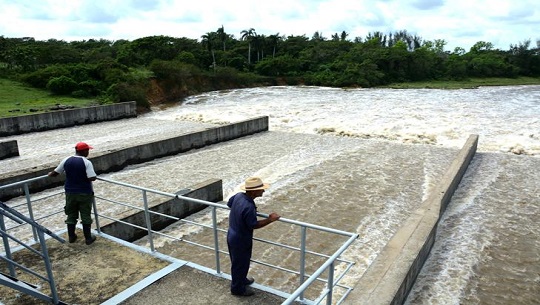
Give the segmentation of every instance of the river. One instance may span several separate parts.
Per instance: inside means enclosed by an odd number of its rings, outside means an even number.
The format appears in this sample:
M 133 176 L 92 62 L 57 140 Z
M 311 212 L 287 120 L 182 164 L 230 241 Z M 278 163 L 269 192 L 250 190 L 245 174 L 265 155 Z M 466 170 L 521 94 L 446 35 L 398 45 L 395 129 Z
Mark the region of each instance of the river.
M 1 162 L 3 172 L 19 170 L 61 158 L 79 140 L 87 141 L 97 150 L 108 151 L 154 139 L 164 138 L 200 128 L 266 115 L 270 117 L 271 131 L 130 167 L 104 177 L 170 192 L 213 178 L 223 179 L 225 197 L 234 194 L 246 176 L 258 175 L 273 185 L 258 202 L 260 212 L 276 211 L 285 217 L 359 233 L 361 237 L 344 256 L 358 262 L 344 282 L 353 285 L 414 207 L 424 200 L 470 134 L 480 135 L 478 152 L 439 225 L 437 241 L 408 299 L 407 304 L 537 304 L 540 296 L 540 225 L 536 218 L 540 211 L 539 186 L 540 156 L 540 86 L 512 86 L 457 90 L 338 89 L 315 87 L 277 87 L 219 91 L 194 96 L 178 104 L 133 119 L 102 123 L 6 138 L 18 140 L 22 157 Z M 260 237 L 277 236 L 287 239 L 288 228 L 273 225 L 257 232 Z M 287 285 L 255 266 L 253 272 L 262 283 L 282 287 Z M 171 227 L 169 234 L 197 235 L 197 230 Z M 198 253 L 175 249 L 180 254 L 203 260 Z M 115 189 L 101 190 L 111 196 L 124 196 Z M 218 215 L 222 224 L 226 224 L 226 213 Z M 173 251 L 165 242 L 156 246 Z M 264 256 L 265 249 L 255 249 Z

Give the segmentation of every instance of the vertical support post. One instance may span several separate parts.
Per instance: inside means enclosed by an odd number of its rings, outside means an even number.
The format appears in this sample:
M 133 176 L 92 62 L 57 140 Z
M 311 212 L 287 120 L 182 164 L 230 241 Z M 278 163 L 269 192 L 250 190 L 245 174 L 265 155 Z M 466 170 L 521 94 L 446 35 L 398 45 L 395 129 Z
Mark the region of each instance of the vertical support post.
M 29 215 L 30 220 L 34 220 L 32 205 L 30 193 L 28 185 L 28 183 L 24 183 L 24 186 L 23 186 L 26 199 L 27 207 Z M 37 230 L 36 228 L 32 226 L 32 229 L 34 241 L 37 241 L 38 239 Z
M 218 236 L 217 223 L 217 217 L 216 208 L 214 205 L 212 208 L 212 219 L 213 225 L 214 241 L 214 245 L 216 261 L 216 271 L 219 275 L 221 273 L 220 269 L 219 244 Z
M 50 262 L 50 258 L 48 252 L 45 239 L 44 234 L 41 230 L 38 230 L 39 239 L 41 247 L 41 250 L 45 265 L 46 273 L 47 271 L 47 276 L 51 292 L 53 301 L 53 304 L 58 304 L 59 300 L 55 282 L 52 270 L 52 266 Z
M 7 235 L 2 234 L 2 237 L 5 251 L 6 255 L 6 258 L 10 260 L 8 263 L 8 267 L 10 274 L 12 277 L 16 277 L 16 272 L 14 266 L 11 262 L 13 260 L 10 249 L 9 240 L 7 236 Z M 4 220 L 4 214 L 0 212 L 0 231 L 3 232 L 7 233 Z
M 334 261 L 332 261 L 328 268 L 328 278 L 327 287 L 329 291 L 327 297 L 327 305 L 332 305 L 332 299 L 334 284 Z
M 98 214 L 96 201 L 94 196 L 92 200 L 93 209 L 94 215 L 94 219 L 96 224 L 96 228 L 98 233 L 101 233 L 101 230 L 99 222 L 99 218 Z
M 144 190 L 142 190 L 143 202 L 144 204 L 145 218 L 147 226 L 149 243 L 150 243 L 150 248 L 152 252 L 156 252 L 155 251 L 153 240 L 152 227 L 147 198 L 147 192 Z
M 305 266 L 306 246 L 306 234 L 307 229 L 305 226 L 301 226 L 301 237 L 300 258 L 300 271 L 299 269 L 300 281 L 299 286 L 300 286 L 304 283 L 305 277 Z M 299 296 L 301 302 L 304 298 L 304 293 L 302 290 L 302 292 Z

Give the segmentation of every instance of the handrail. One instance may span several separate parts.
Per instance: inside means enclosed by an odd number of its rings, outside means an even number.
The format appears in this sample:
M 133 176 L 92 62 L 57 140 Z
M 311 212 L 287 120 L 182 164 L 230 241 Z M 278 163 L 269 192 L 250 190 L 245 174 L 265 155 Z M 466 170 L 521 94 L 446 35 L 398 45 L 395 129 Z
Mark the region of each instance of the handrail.
M 21 181 L 16 182 L 0 186 L 0 190 L 9 188 L 17 186 L 26 184 L 49 177 L 47 175 L 43 175 L 41 176 L 40 176 L 28 179 Z
M 123 206 L 135 209 L 139 211 L 144 211 L 146 220 L 146 227 L 121 220 L 114 217 L 99 213 L 96 201 L 93 203 L 95 222 L 98 232 L 102 232 L 99 222 L 100 218 L 121 223 L 147 232 L 150 250 L 156 252 L 153 243 L 154 235 L 163 237 L 183 242 L 215 252 L 216 265 L 215 269 L 217 274 L 221 274 L 219 255 L 229 253 L 218 248 L 219 235 L 228 231 L 217 227 L 216 213 L 217 209 L 231 210 L 227 205 L 198 199 L 130 184 L 97 176 L 97 180 L 141 191 L 144 207 L 138 206 L 105 198 L 101 195 L 96 195 L 95 198 L 109 204 Z M 345 289 L 345 293 L 336 304 L 340 304 L 352 289 L 339 283 L 340 281 L 351 268 L 354 262 L 339 258 L 358 236 L 357 234 L 282 217 L 279 222 L 299 227 L 301 231 L 300 247 L 254 237 L 254 240 L 291 251 L 296 251 L 301 255 L 299 268 L 295 270 L 271 264 L 254 258 L 252 262 L 284 272 L 299 276 L 300 282 L 295 291 L 290 294 L 282 292 L 287 298 L 283 304 L 290 304 L 295 301 L 299 301 L 305 304 L 318 304 L 326 298 L 327 305 L 333 304 L 333 293 L 335 288 Z M 150 210 L 148 204 L 147 193 L 157 194 L 172 199 L 179 199 L 198 204 L 204 205 L 211 208 L 212 218 L 212 224 L 203 224 Z M 196 242 L 174 237 L 152 229 L 150 221 L 150 215 L 157 215 L 177 221 L 212 229 L 214 233 L 214 246 L 203 245 Z M 306 234 L 307 229 L 343 236 L 348 239 L 332 254 L 323 254 L 306 248 Z M 311 301 L 304 298 L 304 292 L 316 281 L 322 281 L 326 286 L 315 301 Z M 306 274 L 305 263 L 306 254 L 320 257 L 325 261 L 313 274 Z M 42 176 L 2 186 L 0 188 L 22 186 L 28 189 L 28 183 L 48 177 L 48 175 Z M 26 192 L 27 207 L 33 221 L 32 204 L 43 198 L 32 201 L 28 192 Z M 334 277 L 334 267 L 336 263 L 345 265 L 340 274 Z M 321 273 L 328 271 L 328 279 L 321 278 Z M 259 217 L 268 218 L 269 214 L 257 213 Z M 59 212 L 48 212 L 53 215 Z M 46 217 L 42 215 L 39 219 Z
M 303 301 L 303 292 L 316 280 L 322 280 L 318 277 L 326 270 L 329 269 L 329 277 L 327 281 L 327 288 L 321 295 L 317 304 L 326 297 L 328 305 L 332 304 L 332 291 L 335 286 L 345 287 L 338 284 L 339 280 L 345 275 L 343 273 L 334 283 L 333 272 L 333 266 L 336 261 L 349 263 L 345 272 L 349 270 L 354 262 L 347 262 L 339 259 L 342 253 L 358 238 L 358 234 L 335 229 L 281 217 L 278 221 L 301 227 L 349 237 L 347 241 L 332 255 L 328 257 L 324 264 L 306 280 L 297 288 L 283 304 L 289 304 L 293 302 L 298 298 Z M 171 193 L 151 189 L 109 179 L 98 177 L 97 179 L 103 181 L 135 189 L 142 190 L 144 195 L 148 192 L 172 198 L 176 198 L 208 206 L 213 208 L 213 218 L 215 218 L 215 208 L 230 210 L 228 206 L 224 204 L 215 203 Z M 257 261 L 252 259 L 252 262 L 258 263 L 275 269 L 292 273 L 300 274 L 302 280 L 305 275 L 302 265 L 299 272 L 292 271 L 281 267 Z M 219 257 L 219 253 L 228 253 L 217 249 L 217 240 L 215 242 L 216 259 L 217 263 L 216 269 L 220 274 Z M 271 244 L 290 249 L 295 247 L 271 242 Z M 303 256 L 308 252 L 303 245 L 300 249 Z M 267 218 L 270 216 L 264 213 L 257 213 L 257 216 Z M 156 212 L 148 210 L 146 214 L 161 214 Z M 214 225 L 215 238 L 217 239 L 216 233 L 219 229 Z M 324 256 L 324 254 L 309 251 L 312 254 Z M 208 249 L 211 247 L 202 245 L 198 245 L 203 248 Z M 150 245 L 153 251 L 153 243 L 150 237 Z M 149 228 L 149 232 L 155 233 L 159 233 Z M 145 200 L 145 209 L 147 211 L 146 200 Z M 184 242 L 193 243 L 183 239 Z M 347 294 L 353 289 L 349 288 Z M 264 241 L 260 239 L 254 238 L 255 240 Z M 305 229 L 302 234 L 305 236 Z M 205 225 L 197 224 L 206 227 Z
M 151 189 L 113 180 L 99 177 L 96 179 L 103 181 L 136 189 L 138 189 L 157 194 L 173 198 L 183 199 L 184 200 L 209 206 L 211 206 L 228 210 L 231 209 L 226 205 L 207 201 L 166 192 Z M 293 224 L 299 226 L 304 226 L 313 229 L 350 237 L 357 234 L 335 229 L 317 225 L 281 217 L 278 221 L 286 223 Z M 269 215 L 264 213 L 257 213 L 257 215 L 268 219 Z
M 299 287 L 297 289 L 294 293 L 292 293 L 290 297 L 284 302 L 281 304 L 290 304 L 295 301 L 297 297 L 311 285 L 328 267 L 331 274 L 333 271 L 333 264 L 336 259 L 351 245 L 358 236 L 358 234 L 353 234 L 347 241 L 347 242 L 340 247 L 320 268 L 316 271 Z M 331 297 L 328 297 L 329 302 L 326 304 L 331 304 Z M 329 274 L 329 282 L 331 282 L 330 279 L 331 276 Z M 328 295 L 331 296 L 331 294 Z

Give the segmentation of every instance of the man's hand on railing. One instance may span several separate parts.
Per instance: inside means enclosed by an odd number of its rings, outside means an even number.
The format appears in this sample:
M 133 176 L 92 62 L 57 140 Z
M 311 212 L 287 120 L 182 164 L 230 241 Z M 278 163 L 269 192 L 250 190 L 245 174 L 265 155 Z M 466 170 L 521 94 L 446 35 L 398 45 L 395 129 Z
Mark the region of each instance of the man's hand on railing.
M 271 213 L 268 218 L 272 221 L 270 222 L 273 222 L 279 220 L 281 216 L 276 213 Z
M 279 219 L 281 216 L 276 213 L 273 213 L 269 214 L 268 218 L 263 219 L 258 221 L 256 227 L 255 225 L 255 229 L 258 229 L 264 227 L 269 224 L 275 221 L 279 220 Z

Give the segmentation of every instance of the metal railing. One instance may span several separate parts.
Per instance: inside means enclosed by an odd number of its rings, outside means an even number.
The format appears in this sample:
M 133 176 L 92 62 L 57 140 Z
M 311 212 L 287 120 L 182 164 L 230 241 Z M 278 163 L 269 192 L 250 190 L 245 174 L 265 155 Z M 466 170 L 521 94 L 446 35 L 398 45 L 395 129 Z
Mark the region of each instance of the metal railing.
M 50 231 L 33 220 L 0 201 L 0 235 L 2 236 L 5 252 L 5 256 L 0 256 L 0 259 L 7 263 L 9 271 L 9 277 L 1 273 L 0 283 L 7 286 L 29 294 L 40 299 L 52 302 L 54 304 L 65 304 L 59 300 L 50 260 L 46 244 L 45 235 L 46 234 L 64 244 L 65 240 Z M 11 240 L 15 242 L 41 258 L 45 266 L 46 276 L 41 274 L 16 262 L 13 258 L 9 241 Z M 28 244 L 7 232 L 4 216 L 19 224 L 28 224 L 32 226 L 34 234 L 37 234 L 41 251 L 34 249 Z M 50 297 L 36 289 L 37 287 L 17 279 L 17 272 L 15 267 L 24 272 L 43 280 L 48 283 L 51 293 Z
M 222 274 L 220 256 L 229 254 L 220 248 L 220 236 L 226 234 L 227 230 L 220 228 L 217 219 L 217 210 L 230 210 L 226 205 L 183 196 L 98 177 L 100 181 L 126 188 L 140 192 L 140 197 L 131 199 L 143 204 L 134 204 L 104 197 L 96 192 L 93 208 L 95 221 L 98 232 L 101 232 L 100 220 L 106 219 L 111 222 L 119 222 L 137 229 L 146 231 L 148 244 L 151 252 L 156 252 L 154 241 L 157 237 L 161 237 L 190 244 L 213 252 L 216 274 Z M 282 304 L 291 304 L 296 301 L 306 304 L 319 304 L 325 300 L 327 305 L 340 304 L 353 289 L 339 283 L 355 263 L 339 258 L 343 253 L 357 238 L 358 234 L 333 229 L 303 222 L 288 219 L 281 217 L 278 222 L 289 224 L 299 229 L 300 245 L 289 245 L 265 239 L 254 238 L 254 240 L 292 252 L 298 253 L 300 258 L 297 268 L 293 269 L 267 262 L 260 258 L 252 259 L 253 263 L 299 277 L 298 287 L 291 293 L 281 293 L 286 299 Z M 150 210 L 149 195 L 163 196 L 169 199 L 177 199 L 207 206 L 210 210 L 212 221 L 211 225 L 195 222 L 191 220 L 179 218 Z M 213 234 L 213 247 L 183 238 L 175 237 L 153 229 L 151 219 L 152 215 L 162 217 L 212 230 Z M 317 232 L 322 232 L 342 237 L 346 240 L 331 254 L 318 253 L 307 248 L 307 229 Z M 100 211 L 105 204 L 110 204 L 144 212 L 145 225 L 129 223 L 114 216 L 108 215 L 106 211 Z M 33 179 L 0 187 L 0 188 L 22 186 L 25 190 L 29 218 L 34 218 L 32 206 L 36 201 L 31 199 L 27 184 L 48 176 L 43 176 Z M 325 286 L 315 300 L 309 300 L 305 297 L 305 293 L 308 288 L 313 287 L 315 283 L 323 283 Z M 322 262 L 318 268 L 310 274 L 306 270 L 306 259 L 307 255 L 316 257 Z M 340 288 L 343 292 L 339 300 L 334 302 L 334 291 Z M 339 264 L 342 268 L 340 274 L 334 274 L 335 267 Z M 62 211 L 48 213 L 37 218 L 49 217 Z M 268 217 L 267 214 L 258 213 L 258 217 Z M 321 276 L 326 272 L 326 278 Z M 42 200 L 49 196 L 37 199 Z M 56 193 L 50 196 L 60 194 Z

